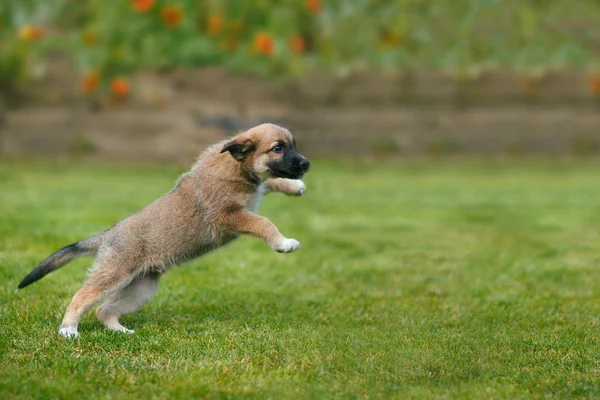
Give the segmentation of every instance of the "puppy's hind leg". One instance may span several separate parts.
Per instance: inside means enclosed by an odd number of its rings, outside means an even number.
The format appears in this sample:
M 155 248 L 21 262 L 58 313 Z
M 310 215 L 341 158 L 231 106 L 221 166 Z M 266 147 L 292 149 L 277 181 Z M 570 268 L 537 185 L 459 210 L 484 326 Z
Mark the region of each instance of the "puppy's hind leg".
M 153 297 L 157 290 L 160 274 L 158 273 L 151 273 L 136 277 L 133 281 L 96 310 L 96 315 L 100 321 L 109 329 L 128 333 L 134 333 L 134 331 L 126 328 L 120 324 L 119 319 L 122 315 L 133 313 L 147 303 Z
M 99 301 L 113 294 L 129 284 L 134 277 L 131 273 L 110 264 L 105 260 L 92 270 L 88 279 L 82 288 L 76 293 L 66 311 L 58 334 L 67 337 L 78 337 L 78 325 L 83 315 Z

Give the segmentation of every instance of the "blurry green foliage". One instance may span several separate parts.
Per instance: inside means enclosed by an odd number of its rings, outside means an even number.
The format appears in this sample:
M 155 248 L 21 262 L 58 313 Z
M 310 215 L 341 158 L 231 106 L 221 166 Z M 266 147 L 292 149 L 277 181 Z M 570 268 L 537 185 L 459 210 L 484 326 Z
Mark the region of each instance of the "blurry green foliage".
M 84 76 L 83 89 L 88 92 L 110 88 L 109 81 L 141 68 L 164 69 L 219 64 L 233 71 L 251 71 L 266 75 L 297 75 L 313 69 L 324 69 L 339 73 L 359 68 L 394 70 L 413 68 L 433 68 L 466 74 L 483 69 L 508 68 L 529 72 L 550 69 L 573 68 L 598 72 L 600 45 L 600 2 L 593 0 L 564 1 L 556 0 L 297 0 L 284 2 L 276 0 L 1 0 L 0 5 L 0 83 L 11 82 L 29 75 L 32 59 L 48 49 L 66 49 Z M 44 37 L 26 37 L 23 26 L 41 28 Z
M 43 52 L 45 45 L 38 43 L 41 36 L 41 30 L 29 24 L 29 20 L 38 19 L 39 13 L 45 11 L 32 0 L 24 0 L 20 2 L 9 0 L 2 0 L 0 4 L 0 98 L 9 96 L 13 94 L 26 77 L 36 73 L 30 68 L 39 63 L 39 58 Z

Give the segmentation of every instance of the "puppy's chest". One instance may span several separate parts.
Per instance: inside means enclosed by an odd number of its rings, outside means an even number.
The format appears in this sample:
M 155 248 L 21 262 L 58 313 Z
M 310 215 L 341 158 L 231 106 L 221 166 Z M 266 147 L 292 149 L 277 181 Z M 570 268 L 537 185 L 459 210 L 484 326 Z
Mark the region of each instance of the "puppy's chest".
M 213 223 L 214 214 L 206 214 L 202 217 L 198 218 L 192 218 L 191 222 L 189 226 L 191 229 L 187 232 L 189 236 L 188 249 L 194 256 L 198 256 L 209 251 L 225 245 L 238 238 L 240 234 L 233 231 L 221 229 Z M 246 202 L 246 209 L 252 212 L 256 212 L 262 199 L 266 193 L 266 189 L 261 185 L 256 192 L 250 195 Z
M 252 212 L 256 212 L 257 211 L 259 206 L 262 199 L 265 195 L 267 191 L 266 187 L 262 183 L 258 188 L 256 192 L 250 195 L 247 201 L 246 205 L 246 209 Z
M 232 231 L 216 229 L 217 230 L 213 230 L 213 239 L 215 247 L 219 247 L 227 244 L 236 239 L 240 236 L 240 233 Z M 249 211 L 256 212 L 259 206 L 260 202 L 266 193 L 266 190 L 262 184 L 256 192 L 250 195 L 247 200 L 245 208 Z
M 189 240 L 186 241 L 179 246 L 175 246 L 176 250 L 174 256 L 181 261 L 197 258 L 230 242 L 237 238 L 240 235 L 231 234 L 228 232 L 212 228 L 212 227 L 204 225 L 199 227 L 195 232 L 189 232 Z

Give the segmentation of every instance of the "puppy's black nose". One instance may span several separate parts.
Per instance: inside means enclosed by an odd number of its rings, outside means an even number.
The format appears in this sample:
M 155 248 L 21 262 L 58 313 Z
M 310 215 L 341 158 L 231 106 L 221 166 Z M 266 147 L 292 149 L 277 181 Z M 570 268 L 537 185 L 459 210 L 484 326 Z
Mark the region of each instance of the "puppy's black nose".
M 304 171 L 308 171 L 310 167 L 310 161 L 309 163 L 308 159 L 305 158 L 300 161 L 299 165 Z

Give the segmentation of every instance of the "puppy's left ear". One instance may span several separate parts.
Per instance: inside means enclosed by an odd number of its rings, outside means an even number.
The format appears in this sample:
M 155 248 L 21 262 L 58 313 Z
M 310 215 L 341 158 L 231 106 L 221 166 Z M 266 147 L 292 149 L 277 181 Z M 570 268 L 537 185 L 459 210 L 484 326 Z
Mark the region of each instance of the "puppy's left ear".
M 253 151 L 255 148 L 254 142 L 251 140 L 243 137 L 231 141 L 225 144 L 220 153 L 225 153 L 223 152 L 229 151 L 234 158 L 239 161 L 243 161 L 249 153 Z

